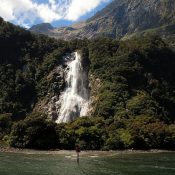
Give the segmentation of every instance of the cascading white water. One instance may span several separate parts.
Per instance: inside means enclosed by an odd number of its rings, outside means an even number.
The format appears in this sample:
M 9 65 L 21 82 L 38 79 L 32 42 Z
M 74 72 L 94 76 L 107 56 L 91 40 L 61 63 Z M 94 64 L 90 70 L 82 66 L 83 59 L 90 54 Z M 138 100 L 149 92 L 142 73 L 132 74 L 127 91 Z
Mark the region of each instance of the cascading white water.
M 63 122 L 67 122 L 71 121 L 77 117 L 81 117 L 86 115 L 88 111 L 88 101 L 89 95 L 88 82 L 88 78 L 86 70 L 85 72 L 84 70 L 81 63 L 81 57 L 76 51 L 73 55 L 74 59 L 67 64 L 68 68 L 68 71 L 66 81 L 66 88 L 62 95 L 61 94 L 60 100 L 61 106 L 60 110 L 58 114 L 58 118 L 56 122 L 59 123 Z

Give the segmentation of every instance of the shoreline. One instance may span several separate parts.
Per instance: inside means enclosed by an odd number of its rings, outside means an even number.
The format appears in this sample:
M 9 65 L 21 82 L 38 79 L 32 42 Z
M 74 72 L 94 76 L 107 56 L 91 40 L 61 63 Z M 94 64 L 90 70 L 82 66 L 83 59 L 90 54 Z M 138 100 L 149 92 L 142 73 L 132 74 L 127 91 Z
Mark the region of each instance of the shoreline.
M 171 153 L 171 152 L 175 153 L 175 151 L 171 150 L 162 150 L 158 149 L 142 150 L 135 150 L 130 149 L 126 150 L 112 150 L 108 151 L 92 150 L 84 150 L 80 152 L 80 155 L 83 156 L 98 156 L 96 157 L 103 156 L 112 156 L 122 154 L 140 154 L 157 153 Z M 35 154 L 52 155 L 60 155 L 71 156 L 76 154 L 75 150 L 57 150 L 59 149 L 53 150 L 44 150 L 26 149 L 15 148 L 7 147 L 3 147 L 5 148 L 0 148 L 0 153 L 8 153 L 25 154 Z

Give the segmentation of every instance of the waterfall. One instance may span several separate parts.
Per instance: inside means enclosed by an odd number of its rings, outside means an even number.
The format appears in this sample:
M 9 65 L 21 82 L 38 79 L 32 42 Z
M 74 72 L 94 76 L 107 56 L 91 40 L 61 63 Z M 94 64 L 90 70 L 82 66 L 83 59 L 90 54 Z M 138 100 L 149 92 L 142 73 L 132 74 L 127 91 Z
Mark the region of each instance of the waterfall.
M 66 81 L 66 87 L 60 98 L 60 101 L 61 107 L 58 113 L 58 118 L 56 122 L 58 123 L 71 121 L 77 117 L 81 117 L 86 115 L 88 110 L 89 89 L 88 86 L 88 78 L 87 71 L 84 70 L 81 63 L 81 56 L 76 51 L 71 57 L 71 62 L 70 60 L 67 64 L 68 67 Z

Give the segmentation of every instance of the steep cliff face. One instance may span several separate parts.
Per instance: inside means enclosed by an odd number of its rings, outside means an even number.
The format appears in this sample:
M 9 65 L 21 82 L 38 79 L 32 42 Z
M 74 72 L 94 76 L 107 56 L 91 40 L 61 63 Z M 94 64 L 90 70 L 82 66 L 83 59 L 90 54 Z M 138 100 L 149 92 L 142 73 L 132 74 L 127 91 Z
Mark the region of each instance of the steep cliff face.
M 171 0 L 119 0 L 115 0 L 108 6 L 89 20 L 88 21 L 92 23 L 97 25 L 99 31 L 102 31 L 107 34 L 109 33 L 110 34 L 114 37 L 121 37 L 130 34 L 148 29 L 155 28 L 165 25 L 171 24 L 174 20 L 175 15 L 173 10 L 175 7 L 175 2 Z
M 114 38 L 120 38 L 144 32 L 151 32 L 158 33 L 163 36 L 166 35 L 174 34 L 175 24 L 175 11 L 174 13 L 175 5 L 175 0 L 114 0 L 114 1 L 87 21 L 76 24 L 69 27 L 65 27 L 54 29 L 49 31 L 48 35 L 59 39 L 63 39 L 68 40 L 76 38 L 93 38 L 99 36 L 108 36 Z

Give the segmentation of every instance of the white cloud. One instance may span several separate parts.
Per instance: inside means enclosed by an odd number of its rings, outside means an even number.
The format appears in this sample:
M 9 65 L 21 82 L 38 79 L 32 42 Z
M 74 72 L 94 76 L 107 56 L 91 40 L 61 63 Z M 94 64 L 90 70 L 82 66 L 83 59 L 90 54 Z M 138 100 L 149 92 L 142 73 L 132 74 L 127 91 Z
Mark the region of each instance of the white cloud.
M 47 3 L 39 3 L 35 0 L 1 0 L 0 5 L 0 16 L 4 18 L 5 20 L 10 21 L 15 21 L 18 25 L 22 25 L 26 27 L 28 27 L 36 22 L 36 20 L 40 20 L 44 22 L 52 22 L 60 19 L 64 19 L 68 20 L 75 21 L 98 6 L 101 2 L 105 2 L 110 0 L 48 0 Z
M 45 22 L 51 22 L 55 20 L 61 19 L 61 17 L 59 13 L 57 13 L 51 8 L 47 5 L 43 4 L 42 4 L 38 6 L 37 9 L 38 16 Z
M 7 20 L 13 20 L 14 19 L 12 5 L 10 2 L 3 0 L 1 1 L 0 10 L 0 16 L 1 16 Z
M 78 19 L 80 16 L 84 15 L 89 12 L 95 8 L 102 2 L 107 1 L 105 0 L 85 0 L 87 1 L 79 0 L 73 0 L 69 7 L 68 12 L 66 18 L 66 19 L 74 21 Z

